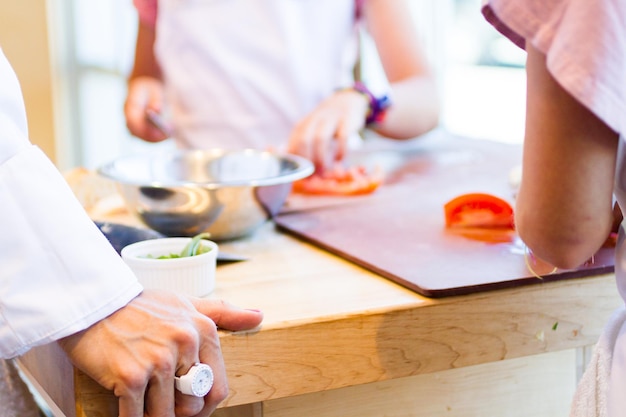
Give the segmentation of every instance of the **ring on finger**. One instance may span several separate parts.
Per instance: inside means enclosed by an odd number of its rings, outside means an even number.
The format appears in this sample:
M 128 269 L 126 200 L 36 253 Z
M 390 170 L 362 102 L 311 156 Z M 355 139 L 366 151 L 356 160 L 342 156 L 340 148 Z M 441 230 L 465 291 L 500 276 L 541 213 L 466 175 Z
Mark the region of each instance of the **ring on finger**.
M 183 394 L 190 395 L 197 397 L 203 397 L 209 393 L 213 385 L 214 379 L 214 375 L 212 369 L 209 365 L 202 363 L 195 363 L 186 374 L 179 377 L 175 377 L 175 388 Z

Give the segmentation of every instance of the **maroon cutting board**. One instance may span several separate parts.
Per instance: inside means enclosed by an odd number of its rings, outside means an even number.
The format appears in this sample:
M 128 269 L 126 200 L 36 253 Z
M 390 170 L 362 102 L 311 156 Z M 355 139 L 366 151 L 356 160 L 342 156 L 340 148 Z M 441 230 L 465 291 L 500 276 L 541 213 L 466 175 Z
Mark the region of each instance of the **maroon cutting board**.
M 330 197 L 296 196 L 275 219 L 277 227 L 379 274 L 397 283 L 428 297 L 441 297 L 591 275 L 612 272 L 614 263 L 612 248 L 602 249 L 589 264 L 574 270 L 553 270 L 552 266 L 538 263 L 530 256 L 524 257 L 524 245 L 516 235 L 500 243 L 486 242 L 451 233 L 445 229 L 443 207 L 446 202 L 461 194 L 471 192 L 487 192 L 501 197 L 514 204 L 514 189 L 510 180 L 511 171 L 521 164 L 521 146 L 457 137 L 446 134 L 435 134 L 416 142 L 406 149 L 365 153 L 356 156 L 358 161 L 367 165 L 383 165 L 387 173 L 385 184 L 370 196 L 354 198 L 347 197 L 335 198 Z M 527 262 L 542 277 L 538 278 L 529 270 Z

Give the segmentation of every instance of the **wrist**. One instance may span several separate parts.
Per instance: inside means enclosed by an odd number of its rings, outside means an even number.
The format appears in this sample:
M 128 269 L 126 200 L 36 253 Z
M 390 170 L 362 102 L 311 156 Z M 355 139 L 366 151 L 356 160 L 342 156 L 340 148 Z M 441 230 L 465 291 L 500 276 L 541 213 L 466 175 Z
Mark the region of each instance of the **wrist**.
M 374 95 L 362 82 L 358 81 L 353 85 L 352 89 L 364 95 L 368 101 L 368 111 L 365 122 L 366 126 L 378 124 L 382 123 L 384 120 L 388 110 L 391 105 L 391 100 L 388 95 L 378 96 Z

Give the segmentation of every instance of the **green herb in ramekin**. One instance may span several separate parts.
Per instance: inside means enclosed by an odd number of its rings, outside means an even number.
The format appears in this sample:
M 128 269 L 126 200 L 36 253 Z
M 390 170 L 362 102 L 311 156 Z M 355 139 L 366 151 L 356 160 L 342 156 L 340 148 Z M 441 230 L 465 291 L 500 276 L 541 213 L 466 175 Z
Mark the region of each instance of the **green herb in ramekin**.
M 209 252 L 212 248 L 201 243 L 201 239 L 208 239 L 211 235 L 208 233 L 200 233 L 192 238 L 190 242 L 186 245 L 180 253 L 172 253 L 168 255 L 162 255 L 158 257 L 155 257 L 149 253 L 146 257 L 156 259 L 171 259 L 187 257 L 198 255 Z

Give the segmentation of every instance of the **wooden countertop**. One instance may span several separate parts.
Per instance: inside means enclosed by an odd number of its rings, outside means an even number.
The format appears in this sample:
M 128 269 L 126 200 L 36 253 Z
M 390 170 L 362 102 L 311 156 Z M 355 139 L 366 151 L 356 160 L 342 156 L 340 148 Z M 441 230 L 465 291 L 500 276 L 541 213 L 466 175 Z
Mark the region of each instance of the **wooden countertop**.
M 245 308 L 258 308 L 266 314 L 261 328 L 246 332 L 220 332 L 231 392 L 221 407 L 236 406 L 388 380 L 593 345 L 597 340 L 609 316 L 622 302 L 617 292 L 613 274 L 607 274 L 549 282 L 467 295 L 430 299 L 295 237 L 277 231 L 273 222 L 267 222 L 253 236 L 219 245 L 221 250 L 250 257 L 249 261 L 218 266 L 216 291 L 209 298 L 223 299 Z M 51 402 L 56 412 L 71 416 L 117 416 L 117 398 L 72 366 L 55 343 L 33 349 L 19 360 L 23 369 Z M 73 188 L 86 207 L 91 203 L 93 181 L 85 181 Z M 104 220 L 135 224 L 125 213 L 109 214 Z M 238 411 L 237 416 L 250 416 L 259 414 Z M 97 210 L 89 213 L 98 221 Z
M 261 328 L 250 332 L 222 332 L 222 348 L 227 367 L 231 393 L 221 407 L 245 404 L 350 386 L 589 345 L 595 343 L 607 318 L 621 304 L 612 274 L 439 299 L 425 298 L 344 260 L 294 238 L 275 231 L 273 223 L 269 222 L 250 238 L 221 245 L 223 250 L 251 256 L 251 261 L 218 266 L 216 291 L 209 297 L 225 299 L 243 307 L 262 309 L 266 316 Z M 74 370 L 54 344 L 33 349 L 20 360 L 24 367 L 67 416 L 97 416 L 116 415 L 116 398 L 79 371 Z M 73 384 L 77 408 L 66 393 Z

